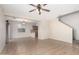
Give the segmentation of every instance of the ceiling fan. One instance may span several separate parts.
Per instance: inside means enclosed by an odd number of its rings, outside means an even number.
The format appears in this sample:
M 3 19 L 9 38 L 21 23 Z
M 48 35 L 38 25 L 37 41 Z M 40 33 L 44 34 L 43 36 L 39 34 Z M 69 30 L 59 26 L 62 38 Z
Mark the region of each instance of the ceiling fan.
M 42 8 L 42 6 L 46 6 L 48 4 L 38 4 L 36 5 L 32 4 L 28 4 L 30 5 L 36 8 L 36 9 L 31 10 L 28 12 L 34 12 L 32 11 L 38 10 L 39 14 L 40 16 L 41 14 L 41 10 L 48 12 L 50 12 L 50 10 Z

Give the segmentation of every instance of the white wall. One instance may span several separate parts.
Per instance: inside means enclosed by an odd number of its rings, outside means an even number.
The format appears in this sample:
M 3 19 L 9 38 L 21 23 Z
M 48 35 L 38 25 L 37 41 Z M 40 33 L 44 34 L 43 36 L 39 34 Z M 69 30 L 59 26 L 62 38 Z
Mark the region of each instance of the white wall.
M 31 34 L 32 26 L 30 23 L 27 23 L 23 25 L 22 24 L 21 22 L 10 22 L 10 38 L 23 38 L 30 37 L 32 33 Z M 18 32 L 18 28 L 25 28 L 25 32 Z
M 59 21 L 58 22 L 58 18 L 53 18 L 56 20 L 45 20 L 47 21 L 41 20 L 43 21 L 39 22 L 39 39 L 46 39 L 50 38 L 51 39 L 55 39 L 60 41 L 69 42 L 67 43 L 72 43 L 73 36 L 72 33 L 73 33 L 72 30 L 73 32 L 72 28 L 71 28 L 64 24 Z
M 62 21 L 67 24 L 71 26 L 74 30 L 74 39 L 79 40 L 79 12 L 76 12 L 76 13 L 65 16 L 61 18 L 61 22 Z
M 6 33 L 5 35 L 6 31 L 5 22 L 2 9 L 0 7 L 0 53 L 3 48 L 4 48 L 5 44 L 5 40 L 6 38 L 5 37 Z
M 60 22 L 56 20 L 55 21 L 51 21 L 50 24 L 50 38 L 53 39 L 54 39 L 66 42 L 71 43 L 72 43 L 72 38 L 73 40 L 72 35 L 72 28 L 71 28 Z
M 38 38 L 41 39 L 48 39 L 49 37 L 48 38 L 49 34 L 49 30 L 50 31 L 49 27 L 49 23 L 48 20 L 44 21 L 43 19 L 41 22 L 40 20 L 38 27 L 39 27 L 38 30 Z

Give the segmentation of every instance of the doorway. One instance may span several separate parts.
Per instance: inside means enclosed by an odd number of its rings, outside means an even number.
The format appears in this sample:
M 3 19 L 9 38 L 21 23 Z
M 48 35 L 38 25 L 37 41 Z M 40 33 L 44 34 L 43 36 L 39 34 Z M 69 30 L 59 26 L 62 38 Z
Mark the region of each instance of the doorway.
M 33 31 L 35 34 L 35 39 L 38 39 L 38 26 L 33 26 Z

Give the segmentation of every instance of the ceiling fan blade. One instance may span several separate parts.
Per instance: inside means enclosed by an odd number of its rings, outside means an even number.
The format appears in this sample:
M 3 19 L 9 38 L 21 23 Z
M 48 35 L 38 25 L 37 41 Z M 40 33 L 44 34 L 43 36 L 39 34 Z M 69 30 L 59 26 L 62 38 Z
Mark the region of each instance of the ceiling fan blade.
M 33 4 L 28 4 L 34 7 L 38 7 Z
M 46 6 L 48 4 L 43 4 L 43 6 Z
M 42 7 L 43 12 L 44 11 L 50 12 L 51 11 L 47 9 L 43 9 Z
M 33 10 L 28 11 L 31 12 L 32 12 L 36 10 L 37 9 L 33 9 Z

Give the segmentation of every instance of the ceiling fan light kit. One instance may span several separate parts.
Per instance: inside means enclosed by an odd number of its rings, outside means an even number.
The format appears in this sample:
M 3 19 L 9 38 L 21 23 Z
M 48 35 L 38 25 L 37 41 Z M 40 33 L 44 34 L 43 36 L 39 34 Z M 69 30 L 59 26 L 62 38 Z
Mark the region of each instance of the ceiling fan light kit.
M 28 12 L 34 12 L 32 11 L 38 10 L 39 15 L 41 15 L 41 9 L 43 11 L 50 12 L 50 10 L 42 8 L 42 6 L 46 6 L 48 4 L 38 4 L 36 5 L 32 4 L 28 4 L 30 5 L 36 8 L 37 9 L 33 9 Z

